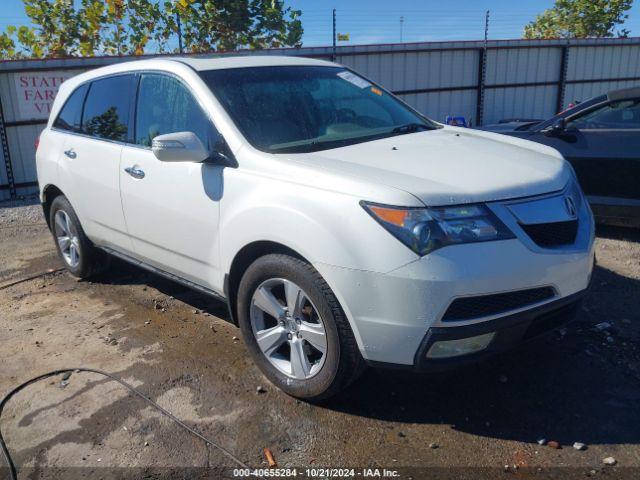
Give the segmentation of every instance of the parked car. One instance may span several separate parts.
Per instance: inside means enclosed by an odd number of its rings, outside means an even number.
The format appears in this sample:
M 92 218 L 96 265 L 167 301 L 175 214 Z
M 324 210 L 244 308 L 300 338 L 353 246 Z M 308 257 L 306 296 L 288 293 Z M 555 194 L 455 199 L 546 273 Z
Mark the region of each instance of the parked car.
M 443 126 L 425 118 L 384 89 L 343 66 L 324 61 L 292 57 L 258 56 L 250 57 L 152 59 L 109 66 L 78 75 L 62 84 L 36 153 L 42 204 L 62 260 L 72 274 L 84 279 L 104 267 L 111 254 L 228 302 L 230 320 L 240 326 L 249 354 L 273 383 L 292 396 L 316 400 L 333 395 L 356 378 L 366 364 L 423 370 L 445 368 L 512 347 L 568 320 L 588 287 L 594 260 L 592 215 L 570 167 L 556 150 L 531 142 L 480 131 Z
M 513 131 L 522 131 L 527 130 L 533 126 L 543 121 L 543 119 L 510 118 L 504 119 L 495 124 L 491 124 L 480 128 L 481 130 L 492 131 L 498 133 Z
M 598 221 L 615 225 L 640 227 L 640 87 L 613 91 L 605 95 L 598 96 L 560 113 L 546 121 L 530 124 L 521 124 L 508 128 L 499 124 L 486 126 L 482 129 L 538 142 L 558 149 L 573 166 Z

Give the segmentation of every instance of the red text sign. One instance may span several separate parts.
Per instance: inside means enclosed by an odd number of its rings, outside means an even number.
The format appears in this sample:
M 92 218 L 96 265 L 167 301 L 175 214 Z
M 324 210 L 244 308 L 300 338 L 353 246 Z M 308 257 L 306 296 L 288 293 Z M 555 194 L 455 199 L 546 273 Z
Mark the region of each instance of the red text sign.
M 17 96 L 19 120 L 44 119 L 48 118 L 56 95 L 61 84 L 76 73 L 61 71 L 56 72 L 24 72 L 16 73 L 14 77 Z

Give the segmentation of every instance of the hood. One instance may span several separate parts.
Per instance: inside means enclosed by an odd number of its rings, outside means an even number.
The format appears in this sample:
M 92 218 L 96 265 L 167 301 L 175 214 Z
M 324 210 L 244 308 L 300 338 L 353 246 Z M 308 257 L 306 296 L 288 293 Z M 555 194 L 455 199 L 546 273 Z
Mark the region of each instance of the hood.
M 546 146 L 512 137 L 462 128 L 445 127 L 441 129 L 397 136 L 314 153 L 294 155 L 292 159 L 314 168 L 371 181 L 405 191 L 419 198 L 425 205 L 436 206 L 502 200 L 547 193 L 562 190 L 571 177 L 571 169 L 558 151 Z

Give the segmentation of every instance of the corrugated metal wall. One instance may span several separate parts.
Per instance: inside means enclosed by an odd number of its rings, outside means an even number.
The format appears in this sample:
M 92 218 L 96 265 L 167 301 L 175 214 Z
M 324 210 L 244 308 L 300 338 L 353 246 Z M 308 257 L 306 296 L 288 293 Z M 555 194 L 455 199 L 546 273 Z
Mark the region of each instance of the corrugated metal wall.
M 334 60 L 356 70 L 394 92 L 415 108 L 432 118 L 443 121 L 447 115 L 463 116 L 476 125 L 480 116 L 484 125 L 506 118 L 547 118 L 574 100 L 584 100 L 612 89 L 624 88 L 640 84 L 640 38 L 625 39 L 545 40 L 488 41 L 423 43 L 350 46 L 337 47 Z M 132 59 L 125 57 L 95 58 L 0 62 L 0 101 L 3 108 L 6 134 L 17 195 L 35 191 L 34 141 L 46 122 L 42 116 L 30 117 L 20 109 L 15 75 L 49 72 L 58 75 L 69 75 L 100 66 Z M 331 46 L 294 49 L 278 49 L 256 52 L 243 51 L 239 54 L 294 55 L 332 59 L 334 54 Z M 0 160 L 0 199 L 9 197 L 8 177 L 3 156 Z
M 501 119 L 518 117 L 545 118 L 555 113 L 558 88 L 557 83 L 560 77 L 562 49 L 540 47 L 535 49 L 513 48 L 508 48 L 497 50 L 488 50 L 487 57 L 486 91 L 483 120 L 485 124 L 494 123 Z M 513 83 L 521 86 L 510 87 Z M 556 85 L 545 85 L 549 83 L 556 83 Z
M 436 49 L 432 51 L 428 49 L 415 52 L 410 49 L 395 53 L 391 52 L 360 54 L 338 54 L 336 61 L 361 73 L 394 92 L 414 107 L 428 116 L 441 121 L 451 114 L 474 118 L 476 114 L 476 87 L 478 83 L 478 63 L 479 53 L 477 49 Z

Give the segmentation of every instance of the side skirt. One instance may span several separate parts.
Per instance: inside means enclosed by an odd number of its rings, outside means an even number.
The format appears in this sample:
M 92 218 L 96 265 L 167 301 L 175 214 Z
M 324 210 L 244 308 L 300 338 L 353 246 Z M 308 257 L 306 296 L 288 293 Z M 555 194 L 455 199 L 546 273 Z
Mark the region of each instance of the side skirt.
M 155 267 L 108 247 L 98 247 L 107 253 L 124 261 L 131 264 L 178 283 L 186 287 L 212 297 L 227 304 L 229 311 L 231 311 L 231 305 L 227 298 L 223 295 L 213 290 L 190 281 L 176 275 Z M 235 323 L 232 316 L 231 323 Z

